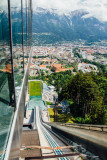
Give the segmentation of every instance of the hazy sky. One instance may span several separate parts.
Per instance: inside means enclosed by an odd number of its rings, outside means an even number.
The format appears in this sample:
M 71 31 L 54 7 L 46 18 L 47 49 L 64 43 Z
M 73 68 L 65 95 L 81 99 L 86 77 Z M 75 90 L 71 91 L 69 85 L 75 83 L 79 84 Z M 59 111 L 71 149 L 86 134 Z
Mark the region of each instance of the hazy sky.
M 88 17 L 93 16 L 103 21 L 107 21 L 107 0 L 33 0 L 33 8 L 36 9 L 36 7 L 42 7 L 46 9 L 57 9 L 60 14 L 63 13 L 72 11 L 80 9 L 83 9 L 89 12 L 89 13 Z

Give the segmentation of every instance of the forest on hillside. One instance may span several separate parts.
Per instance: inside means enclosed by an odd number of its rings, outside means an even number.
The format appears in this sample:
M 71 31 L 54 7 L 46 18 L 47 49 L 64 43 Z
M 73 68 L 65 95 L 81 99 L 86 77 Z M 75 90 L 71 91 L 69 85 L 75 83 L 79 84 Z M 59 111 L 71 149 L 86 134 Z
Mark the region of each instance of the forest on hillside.
M 63 86 L 61 91 L 59 94 L 59 99 L 61 100 L 65 99 L 70 100 L 73 102 L 70 106 L 71 112 L 73 116 L 74 117 L 76 118 L 78 122 L 83 123 L 102 124 L 107 124 L 107 73 L 103 74 L 104 73 L 95 73 L 92 72 L 88 73 L 78 73 L 70 78 Z
M 45 75 L 45 74 L 42 70 L 40 75 L 34 78 L 36 79 L 40 79 L 47 83 L 49 85 L 54 85 L 58 94 L 59 100 L 59 102 L 63 100 L 68 100 L 70 109 L 70 112 L 74 118 L 76 123 L 82 123 L 101 124 L 107 124 L 107 71 L 106 73 L 100 72 L 97 73 L 93 72 L 86 73 L 78 72 L 75 76 L 69 69 L 68 71 L 56 73 L 55 72 L 49 75 L 50 74 Z

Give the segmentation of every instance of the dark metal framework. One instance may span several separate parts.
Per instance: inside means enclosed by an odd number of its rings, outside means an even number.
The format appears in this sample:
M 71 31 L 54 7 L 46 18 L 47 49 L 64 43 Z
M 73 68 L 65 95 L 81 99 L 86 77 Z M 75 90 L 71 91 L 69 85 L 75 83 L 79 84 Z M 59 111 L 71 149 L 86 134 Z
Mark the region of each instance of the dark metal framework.
M 11 78 L 12 82 L 11 82 L 13 86 L 12 85 L 13 91 L 11 88 L 11 84 L 9 83 L 10 92 L 14 92 L 12 93 L 14 93 L 14 105 L 13 104 L 12 96 L 12 94 L 10 93 L 10 98 L 12 103 L 12 107 L 13 106 L 17 107 L 16 106 L 16 101 L 15 86 L 14 70 L 14 66 L 13 59 L 15 53 L 13 52 L 12 41 L 12 30 L 11 15 L 11 4 L 10 0 L 8 0 L 8 8 L 9 24 L 9 28 L 10 44 L 10 54 L 12 54 L 5 59 L 7 60 L 2 61 L 1 65 L 2 63 L 3 65 L 4 61 L 8 61 L 10 58 L 11 62 L 12 70 L 12 75 L 11 77 L 9 76 Z M 25 0 L 26 4 L 26 51 L 27 53 L 29 49 L 29 52 L 31 48 L 30 48 L 32 40 L 32 0 Z M 21 14 L 22 30 L 22 47 L 23 63 L 23 74 L 24 72 L 24 39 L 23 35 L 24 37 L 23 32 L 24 31 L 23 28 L 24 27 L 23 24 L 23 0 L 21 0 Z M 9 81 L 10 83 L 10 78 Z M 28 45 L 28 49 L 27 47 Z
M 23 36 L 23 0 L 21 0 L 21 12 L 22 24 L 22 48 L 23 60 L 23 74 L 24 72 L 24 49 Z
M 27 51 L 27 12 L 28 14 L 27 10 L 27 5 L 28 7 L 27 2 L 27 0 L 26 1 L 26 53 Z
M 13 82 L 8 81 L 10 82 L 9 85 L 10 87 L 8 88 L 11 88 L 10 84 L 11 85 L 10 83 L 12 83 L 13 87 L 12 86 L 13 90 L 12 88 L 14 95 L 14 107 L 16 107 L 16 100 L 15 87 L 14 73 L 13 59 L 13 54 L 12 41 L 12 31 L 11 18 L 11 13 L 10 4 L 10 0 L 8 0 L 8 10 L 9 22 L 9 26 L 10 40 L 10 51 L 11 57 L 10 55 L 11 61 L 12 71 L 12 75 L 11 79 Z M 9 98 L 12 99 L 12 97 Z M 11 90 L 9 91 L 11 92 Z M 11 95 L 11 93 L 9 94 Z

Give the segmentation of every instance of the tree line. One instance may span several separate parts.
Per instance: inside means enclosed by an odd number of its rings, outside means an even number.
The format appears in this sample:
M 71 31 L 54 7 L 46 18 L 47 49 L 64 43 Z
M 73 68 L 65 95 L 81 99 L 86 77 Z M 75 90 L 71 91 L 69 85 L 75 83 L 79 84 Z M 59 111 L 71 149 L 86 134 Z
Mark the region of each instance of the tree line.
M 46 78 L 49 84 L 54 85 L 56 89 L 57 92 L 59 93 L 59 92 L 62 88 L 63 85 L 69 80 L 72 75 L 72 71 L 71 70 L 67 70 L 67 71 L 56 73 L 52 73 L 51 75 L 47 75 Z
M 81 117 L 84 119 L 88 119 L 88 123 L 99 124 L 107 124 L 107 117 L 106 119 L 107 113 L 107 73 L 95 73 L 92 72 L 88 73 L 78 73 L 70 78 L 63 86 L 61 91 L 59 94 L 59 100 L 67 99 L 68 100 L 72 100 L 73 102 L 70 107 L 72 115 L 76 118 L 77 117 Z

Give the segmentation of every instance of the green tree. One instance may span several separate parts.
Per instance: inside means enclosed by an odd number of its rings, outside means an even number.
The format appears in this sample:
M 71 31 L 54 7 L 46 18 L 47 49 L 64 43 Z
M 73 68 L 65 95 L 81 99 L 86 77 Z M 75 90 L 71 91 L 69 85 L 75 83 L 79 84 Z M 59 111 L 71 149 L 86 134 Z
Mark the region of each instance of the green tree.
M 104 121 L 104 112 L 105 108 L 103 104 L 103 98 L 100 91 L 98 84 L 93 80 L 92 73 L 88 73 L 84 74 L 82 73 L 78 73 L 78 74 L 71 78 L 66 84 L 63 88 L 61 93 L 60 96 L 63 100 L 64 98 L 68 99 L 72 99 L 74 103 L 71 107 L 72 112 L 73 112 L 79 116 L 83 116 L 81 117 L 85 118 L 87 114 L 90 119 L 91 117 L 91 122 L 94 123 L 103 123 Z

